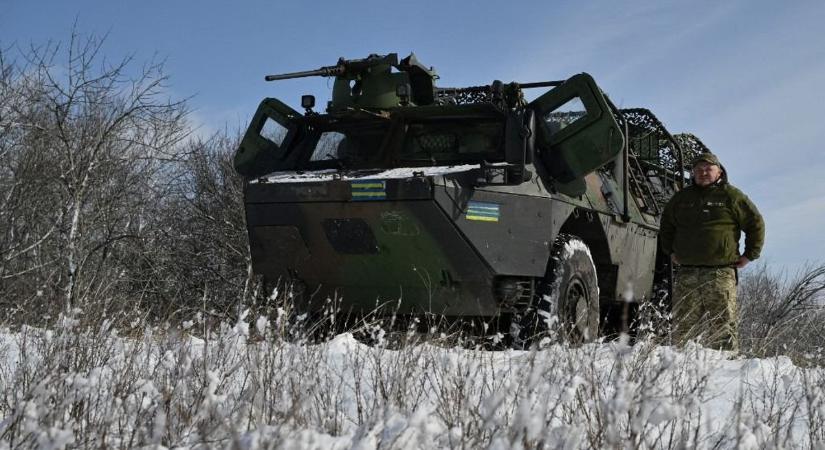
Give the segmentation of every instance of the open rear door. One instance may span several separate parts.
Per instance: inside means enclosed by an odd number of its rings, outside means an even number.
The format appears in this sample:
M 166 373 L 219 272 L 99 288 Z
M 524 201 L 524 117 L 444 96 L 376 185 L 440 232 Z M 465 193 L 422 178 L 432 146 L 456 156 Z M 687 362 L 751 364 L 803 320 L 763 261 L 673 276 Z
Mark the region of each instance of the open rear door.
M 285 159 L 291 146 L 295 142 L 300 129 L 293 119 L 299 118 L 300 114 L 284 103 L 274 98 L 266 98 L 260 104 L 243 138 L 234 158 L 235 169 L 244 176 L 255 177 L 267 174 L 277 170 L 284 170 L 288 167 L 280 167 L 279 163 Z
M 613 159 L 619 154 L 624 144 L 623 134 L 601 91 L 589 74 L 581 73 L 572 77 L 559 86 L 544 94 L 529 104 L 536 113 L 537 129 L 538 133 L 536 145 L 541 149 L 540 157 L 547 167 L 551 175 L 562 183 L 567 183 L 577 180 Z

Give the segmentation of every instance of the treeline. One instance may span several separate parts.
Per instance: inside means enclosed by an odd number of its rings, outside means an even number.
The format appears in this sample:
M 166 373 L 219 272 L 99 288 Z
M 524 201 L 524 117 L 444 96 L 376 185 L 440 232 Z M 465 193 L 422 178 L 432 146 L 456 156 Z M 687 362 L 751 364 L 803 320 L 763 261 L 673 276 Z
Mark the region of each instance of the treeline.
M 204 306 L 220 315 L 250 294 L 253 287 L 243 216 L 242 180 L 232 169 L 231 156 L 238 138 L 224 133 L 203 139 L 194 136 L 186 100 L 169 99 L 162 62 L 140 64 L 128 57 L 114 64 L 102 54 L 102 39 L 74 34 L 68 43 L 0 50 L 0 306 L 9 318 L 30 323 L 53 318 L 65 309 L 94 305 L 113 310 L 136 307 L 160 318 Z

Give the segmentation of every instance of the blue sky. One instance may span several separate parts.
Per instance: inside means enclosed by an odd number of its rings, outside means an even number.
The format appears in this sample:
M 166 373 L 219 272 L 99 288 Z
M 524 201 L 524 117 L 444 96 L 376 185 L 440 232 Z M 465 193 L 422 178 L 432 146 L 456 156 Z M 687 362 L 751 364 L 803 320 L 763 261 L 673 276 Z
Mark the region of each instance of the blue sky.
M 137 61 L 164 58 L 173 96 L 192 97 L 193 119 L 205 131 L 243 128 L 260 99 L 271 95 L 297 106 L 301 93 L 313 93 L 323 105 L 331 84 L 324 78 L 265 83 L 264 74 L 310 69 L 332 64 L 341 56 L 356 58 L 372 53 L 415 53 L 425 64 L 436 66 L 442 86 L 487 84 L 494 79 L 523 82 L 562 79 L 582 71 L 590 72 L 618 106 L 650 108 L 672 132 L 691 131 L 721 157 L 733 182 L 750 196 L 766 217 L 768 238 L 762 259 L 772 268 L 795 270 L 806 261 L 825 261 L 825 151 L 825 126 L 820 112 L 825 102 L 825 1 L 575 1 L 475 2 L 442 1 L 284 2 L 168 1 L 0 1 L 0 48 L 67 40 L 75 22 L 80 33 L 108 34 L 104 50 L 110 60 L 133 54 Z

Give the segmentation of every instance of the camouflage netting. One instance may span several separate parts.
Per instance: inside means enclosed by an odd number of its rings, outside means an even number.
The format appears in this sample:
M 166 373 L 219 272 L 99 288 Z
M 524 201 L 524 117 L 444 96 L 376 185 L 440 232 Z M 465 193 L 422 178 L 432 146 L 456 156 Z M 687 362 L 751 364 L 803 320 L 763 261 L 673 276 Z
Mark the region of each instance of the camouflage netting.
M 682 133 L 673 136 L 682 148 L 683 154 L 683 170 L 691 170 L 690 163 L 695 157 L 701 153 L 711 152 L 706 145 L 696 136 L 690 133 Z

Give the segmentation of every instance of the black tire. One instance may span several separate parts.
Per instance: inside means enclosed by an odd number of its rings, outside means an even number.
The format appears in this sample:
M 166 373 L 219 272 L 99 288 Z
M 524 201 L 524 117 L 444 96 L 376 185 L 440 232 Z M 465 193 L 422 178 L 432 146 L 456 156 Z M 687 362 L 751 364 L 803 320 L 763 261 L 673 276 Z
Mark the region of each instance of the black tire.
M 524 314 L 522 333 L 525 342 L 539 342 L 543 337 L 558 336 L 570 343 L 578 344 L 595 341 L 599 334 L 600 308 L 597 272 L 588 247 L 580 238 L 571 235 L 561 234 L 556 238 L 545 278 L 541 284 L 532 308 Z M 557 317 L 557 323 L 552 321 L 551 317 Z

